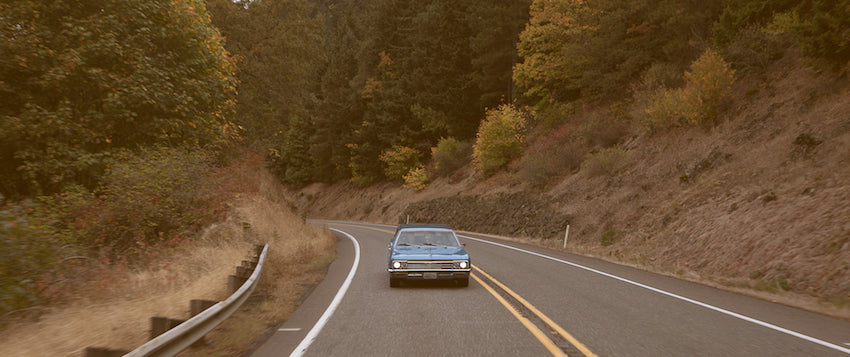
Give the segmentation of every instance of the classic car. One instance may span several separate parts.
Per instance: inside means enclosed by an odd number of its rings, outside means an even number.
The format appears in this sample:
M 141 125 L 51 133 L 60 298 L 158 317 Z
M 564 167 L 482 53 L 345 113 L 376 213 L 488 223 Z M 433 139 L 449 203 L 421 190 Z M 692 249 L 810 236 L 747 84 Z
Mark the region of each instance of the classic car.
M 464 287 L 468 286 L 469 277 L 471 266 L 469 256 L 458 239 L 454 231 L 447 226 L 441 225 L 400 225 L 388 245 L 389 252 L 388 267 L 390 287 L 398 287 L 404 280 L 453 280 L 459 285 Z

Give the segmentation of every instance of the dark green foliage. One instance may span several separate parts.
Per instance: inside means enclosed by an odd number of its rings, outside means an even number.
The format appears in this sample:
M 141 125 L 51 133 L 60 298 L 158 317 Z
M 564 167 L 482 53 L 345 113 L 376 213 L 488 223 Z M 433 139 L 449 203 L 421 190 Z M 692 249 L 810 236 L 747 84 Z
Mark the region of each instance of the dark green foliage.
M 495 3 L 437 0 L 415 2 L 388 0 L 361 3 L 349 0 L 323 2 L 317 7 L 322 24 L 322 55 L 317 57 L 318 67 L 315 103 L 308 108 L 312 126 L 309 152 L 312 158 L 309 169 L 312 181 L 332 181 L 347 177 L 364 186 L 386 178 L 380 155 L 394 146 L 405 146 L 427 154 L 440 138 L 451 136 L 465 141 L 473 138 L 486 108 L 495 106 L 512 98 L 511 70 L 514 62 L 516 37 L 527 18 L 527 2 L 499 1 Z
M 289 121 L 289 127 L 284 136 L 282 144 L 278 149 L 270 149 L 267 155 L 267 159 L 271 171 L 285 183 L 297 187 L 302 187 L 313 180 L 311 176 L 312 168 L 312 160 L 309 152 L 310 146 L 309 140 L 311 136 L 310 131 L 312 127 L 308 120 L 298 117 L 292 117 Z
M 776 14 L 786 11 L 799 4 L 799 1 L 791 0 L 726 0 L 724 3 L 724 8 L 722 12 L 714 25 L 714 38 L 716 42 L 722 45 L 727 45 L 735 39 L 741 31 L 751 28 L 763 26 L 772 20 Z
M 304 115 L 308 106 L 312 104 L 313 76 L 319 55 L 320 36 L 318 19 L 311 15 L 315 10 L 310 2 L 301 0 L 246 1 L 206 0 L 214 25 L 220 29 L 226 38 L 226 48 L 238 58 L 238 100 L 236 108 L 236 121 L 244 130 L 244 136 L 249 142 L 267 146 L 276 146 L 288 128 L 288 119 L 294 115 Z
M 523 61 L 515 68 L 514 77 L 525 100 L 541 108 L 556 102 L 569 102 L 584 98 L 597 100 L 621 97 L 627 94 L 627 83 L 633 82 L 655 63 L 661 62 L 684 65 L 696 58 L 704 46 L 701 42 L 709 36 L 708 29 L 720 9 L 715 2 L 686 2 L 667 0 L 639 1 L 591 0 L 584 2 L 571 2 L 556 0 L 536 0 L 531 8 L 531 21 L 520 36 L 519 53 Z
M 810 11 L 802 11 L 805 21 L 796 27 L 796 30 L 801 37 L 799 41 L 804 53 L 811 56 L 824 59 L 836 69 L 840 69 L 850 63 L 850 1 L 845 0 L 833 1 L 816 0 L 813 4 Z
M 745 73 L 762 73 L 767 67 L 781 56 L 783 49 L 789 44 L 782 40 L 780 36 L 769 34 L 759 29 L 753 28 L 748 28 L 739 32 L 734 39 L 727 46 L 724 52 L 724 56 L 729 62 L 732 67 Z
M 176 145 L 183 144 L 223 145 L 236 135 L 235 127 L 228 121 L 234 92 L 233 65 L 223 49 L 218 32 L 211 26 L 203 4 L 193 0 L 121 1 L 104 1 L 94 2 L 17 0 L 0 3 L 0 99 L 0 192 L 11 197 L 24 197 L 36 194 L 57 192 L 67 185 L 80 184 L 94 188 L 116 149 L 131 149 L 156 143 Z
M 46 278 L 56 273 L 56 268 L 61 267 L 62 259 L 74 253 L 57 236 L 55 231 L 48 225 L 49 221 L 34 212 L 39 208 L 38 204 L 31 201 L 21 203 L 5 205 L 0 201 L 0 262 L 0 315 L 28 306 L 38 300 L 40 291 L 45 287 Z
M 320 49 L 322 53 L 319 74 L 317 96 L 321 100 L 311 109 L 314 132 L 310 142 L 310 153 L 313 160 L 313 181 L 331 182 L 352 177 L 349 165 L 351 152 L 348 146 L 352 141 L 353 133 L 361 122 L 364 106 L 358 87 L 359 81 L 355 81 L 358 71 L 358 54 L 360 42 L 358 35 L 358 11 L 355 5 L 347 2 L 340 2 L 322 9 L 323 16 L 322 31 L 323 35 Z
M 726 46 L 742 39 L 746 40 L 753 32 L 774 20 L 778 14 L 789 13 L 799 17 L 800 22 L 793 25 L 793 31 L 804 53 L 814 58 L 824 60 L 836 69 L 846 65 L 850 56 L 850 2 L 844 0 L 834 1 L 814 0 L 810 1 L 776 0 L 727 0 L 724 9 L 714 26 L 714 38 L 717 43 Z M 763 53 L 764 49 L 756 53 Z M 765 45 L 771 45 L 768 41 Z

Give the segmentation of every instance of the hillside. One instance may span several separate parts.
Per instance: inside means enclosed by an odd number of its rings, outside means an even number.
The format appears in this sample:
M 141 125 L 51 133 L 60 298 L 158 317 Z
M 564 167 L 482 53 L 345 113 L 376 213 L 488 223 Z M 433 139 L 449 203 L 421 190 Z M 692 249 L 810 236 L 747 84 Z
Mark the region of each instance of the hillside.
M 389 182 L 362 189 L 350 183 L 315 184 L 290 194 L 307 217 L 393 223 L 406 220 L 450 223 L 457 228 L 519 238 L 552 247 L 560 246 L 566 223 L 571 226 L 568 250 L 730 288 L 845 317 L 850 315 L 850 189 L 850 88 L 845 80 L 803 65 L 799 55 L 791 51 L 767 68 L 764 77 L 742 76 L 732 88 L 733 97 L 717 126 L 687 127 L 650 135 L 633 122 L 621 146 L 626 154 L 612 175 L 590 175 L 586 166 L 554 179 L 542 189 L 523 180 L 516 170 L 485 178 L 468 166 L 450 180 L 440 177 L 419 193 Z M 604 108 L 586 109 L 590 113 Z

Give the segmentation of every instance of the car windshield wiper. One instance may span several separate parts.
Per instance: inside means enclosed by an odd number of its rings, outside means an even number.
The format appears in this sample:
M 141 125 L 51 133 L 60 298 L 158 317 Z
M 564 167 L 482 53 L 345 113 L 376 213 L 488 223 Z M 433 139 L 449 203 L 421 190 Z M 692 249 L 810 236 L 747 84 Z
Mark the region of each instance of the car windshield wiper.
M 395 246 L 410 246 L 410 244 L 406 243 L 400 243 Z
M 425 243 L 421 245 L 425 246 L 435 246 L 435 244 L 429 243 Z

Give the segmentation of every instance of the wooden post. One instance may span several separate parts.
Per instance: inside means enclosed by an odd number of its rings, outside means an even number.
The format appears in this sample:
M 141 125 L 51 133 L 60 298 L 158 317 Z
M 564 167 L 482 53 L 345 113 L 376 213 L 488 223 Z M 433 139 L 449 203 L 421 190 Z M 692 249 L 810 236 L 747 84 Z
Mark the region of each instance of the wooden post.
M 227 295 L 231 295 L 237 291 L 247 280 L 246 278 L 243 278 L 233 275 L 228 276 L 227 291 Z
M 218 303 L 217 301 L 205 300 L 195 299 L 190 301 L 190 315 L 193 317 L 207 309 Z
M 151 323 L 150 338 L 151 340 L 173 328 L 186 321 L 185 320 L 173 319 L 165 317 L 151 317 Z

